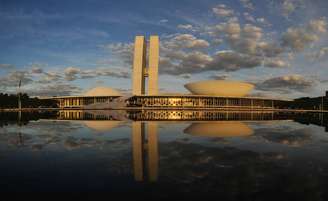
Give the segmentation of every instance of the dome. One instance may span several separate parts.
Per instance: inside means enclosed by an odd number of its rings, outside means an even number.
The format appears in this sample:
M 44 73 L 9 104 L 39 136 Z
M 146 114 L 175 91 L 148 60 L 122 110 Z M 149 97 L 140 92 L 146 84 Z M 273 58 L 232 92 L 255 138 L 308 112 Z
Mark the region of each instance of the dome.
M 186 89 L 188 89 L 192 94 L 199 95 L 210 95 L 216 96 L 237 97 L 242 97 L 247 95 L 254 87 L 254 85 L 248 83 L 236 81 L 218 80 L 205 80 L 207 81 L 202 81 L 190 83 L 184 85 Z
M 114 128 L 119 126 L 121 123 L 121 121 L 109 121 L 105 120 L 101 121 L 93 120 L 89 120 L 91 121 L 83 121 L 84 124 L 89 128 L 98 132 L 105 132 L 109 131 Z
M 253 134 L 253 130 L 246 124 L 242 122 L 236 121 L 217 121 L 219 122 L 198 123 L 193 123 L 188 127 L 184 130 L 185 133 L 198 136 L 211 137 L 239 137 L 248 136 Z
M 83 95 L 85 96 L 121 96 L 121 94 L 116 90 L 109 87 L 97 87 L 95 88 L 94 88 L 88 91 Z

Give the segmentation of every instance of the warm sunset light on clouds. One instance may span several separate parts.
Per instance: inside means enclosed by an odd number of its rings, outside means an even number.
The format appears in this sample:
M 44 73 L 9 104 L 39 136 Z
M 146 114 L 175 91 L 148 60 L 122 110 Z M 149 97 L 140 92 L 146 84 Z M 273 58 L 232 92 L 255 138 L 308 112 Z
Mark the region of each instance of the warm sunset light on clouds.
M 19 80 L 22 79 L 22 91 L 34 95 L 60 95 L 81 94 L 96 86 L 105 86 L 117 89 L 127 94 L 131 88 L 131 71 L 133 44 L 135 35 L 160 35 L 160 72 L 159 85 L 161 92 L 172 92 L 187 93 L 183 85 L 189 82 L 211 79 L 223 79 L 244 81 L 254 84 L 255 88 L 253 92 L 255 96 L 269 96 L 293 98 L 303 96 L 320 96 L 328 89 L 328 34 L 327 20 L 328 0 L 265 0 L 261 1 L 249 0 L 170 0 L 166 1 L 152 0 L 133 1 L 129 0 L 116 1 L 106 0 L 64 1 L 56 0 L 30 1 L 0 0 L 0 22 L 2 26 L 0 30 L 0 92 L 15 93 Z

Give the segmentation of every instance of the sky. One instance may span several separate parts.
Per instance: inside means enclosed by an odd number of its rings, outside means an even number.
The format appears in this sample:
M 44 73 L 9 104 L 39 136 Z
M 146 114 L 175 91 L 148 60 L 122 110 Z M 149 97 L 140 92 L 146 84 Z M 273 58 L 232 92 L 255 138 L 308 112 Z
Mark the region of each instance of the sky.
M 82 94 L 93 87 L 104 86 L 115 88 L 124 93 L 130 93 L 131 89 L 132 54 L 134 37 L 138 35 L 148 36 L 157 34 L 160 38 L 160 66 L 159 85 L 161 93 L 189 93 L 184 87 L 186 83 L 210 79 L 223 80 L 235 80 L 253 83 L 255 87 L 251 95 L 255 96 L 281 98 L 294 98 L 306 96 L 322 96 L 328 88 L 328 43 L 327 20 L 328 0 L 168 0 L 45 0 L 0 0 L 0 93 L 16 93 L 19 80 L 22 80 L 21 91 L 33 96 L 53 96 Z

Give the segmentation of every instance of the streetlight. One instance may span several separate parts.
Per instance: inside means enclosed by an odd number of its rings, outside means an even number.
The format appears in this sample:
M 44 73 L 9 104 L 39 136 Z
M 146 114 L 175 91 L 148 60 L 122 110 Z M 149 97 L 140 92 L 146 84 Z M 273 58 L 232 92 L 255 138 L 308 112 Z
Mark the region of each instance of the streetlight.
M 18 107 L 20 112 L 22 108 L 21 107 L 21 93 L 20 89 L 21 85 L 21 80 L 19 81 L 18 90 Z

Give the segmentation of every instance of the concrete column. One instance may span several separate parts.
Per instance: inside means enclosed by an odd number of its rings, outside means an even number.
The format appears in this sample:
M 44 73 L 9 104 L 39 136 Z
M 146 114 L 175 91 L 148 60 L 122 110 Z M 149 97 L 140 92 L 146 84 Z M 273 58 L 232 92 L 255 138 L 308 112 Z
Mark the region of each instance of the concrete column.
M 144 167 L 143 169 L 144 160 L 143 155 L 144 135 L 145 128 L 144 127 L 144 123 L 140 122 L 132 122 L 132 145 L 133 159 L 133 163 L 134 177 L 136 181 L 143 181 L 144 175 L 144 171 L 143 173 Z
M 148 95 L 157 95 L 158 93 L 158 75 L 159 55 L 159 37 L 157 36 L 150 36 L 149 54 L 148 71 Z
M 148 136 L 148 165 L 149 181 L 156 181 L 158 177 L 158 162 L 159 158 L 158 149 L 158 144 L 157 129 L 158 127 L 157 122 L 148 122 L 148 130 L 147 128 Z
M 143 36 L 136 36 L 135 40 L 134 53 L 133 65 L 132 84 L 132 94 L 135 95 L 140 95 L 145 94 L 145 80 L 144 76 L 146 65 L 146 48 L 145 37 Z

